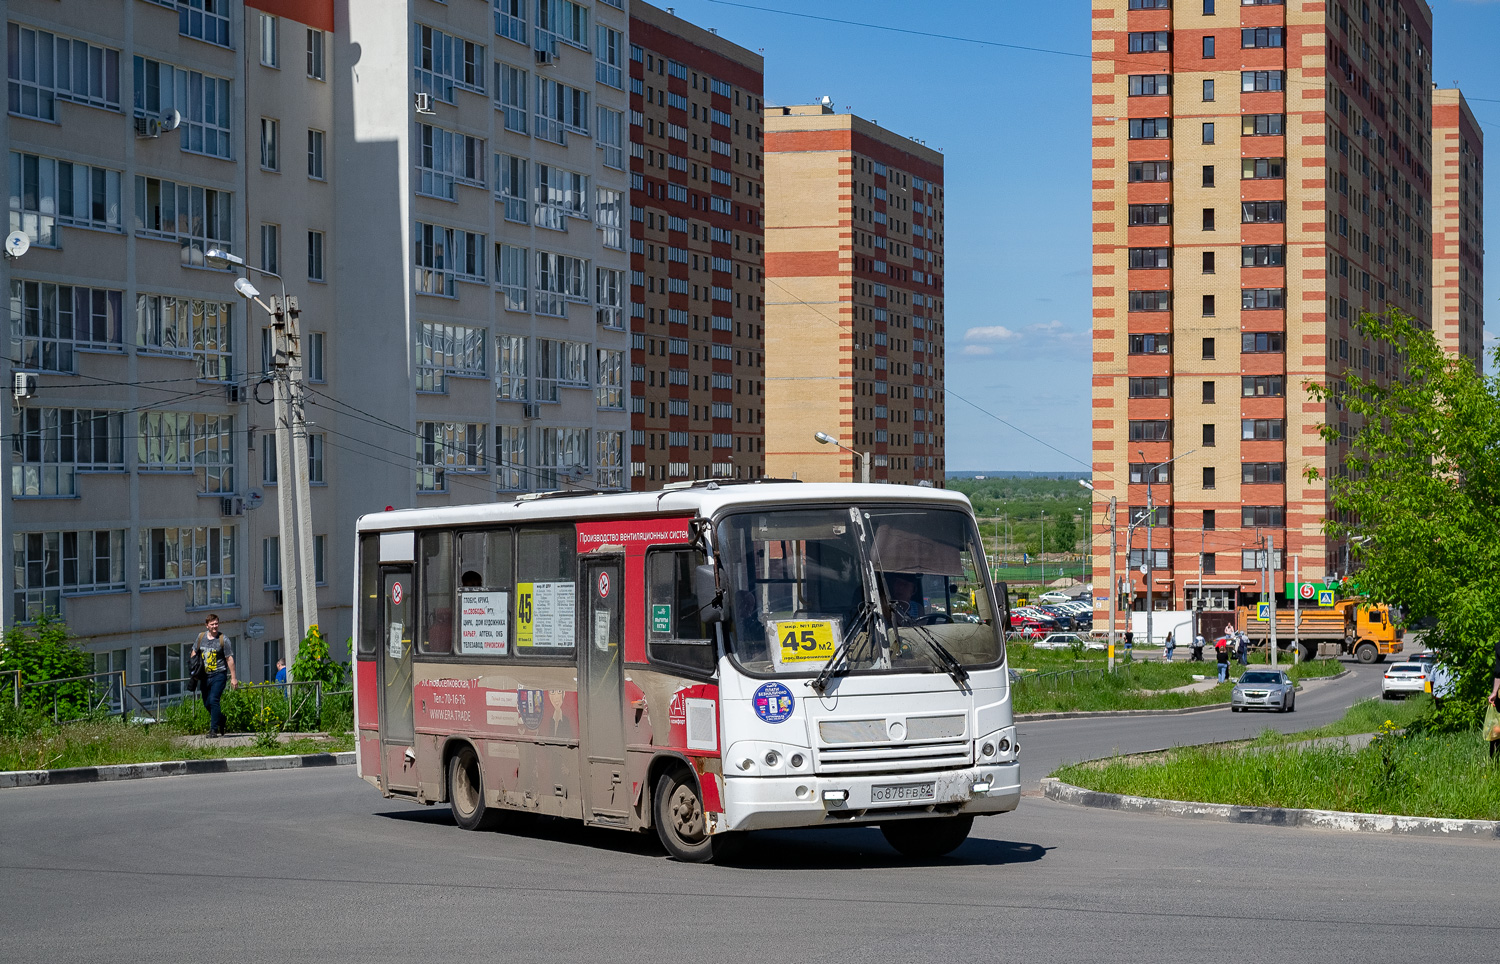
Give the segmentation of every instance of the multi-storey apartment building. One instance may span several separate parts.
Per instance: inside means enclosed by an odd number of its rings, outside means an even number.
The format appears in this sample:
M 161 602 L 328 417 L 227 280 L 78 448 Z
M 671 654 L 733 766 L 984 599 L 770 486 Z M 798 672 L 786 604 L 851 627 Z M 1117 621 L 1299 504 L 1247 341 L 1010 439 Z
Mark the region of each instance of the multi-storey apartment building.
M 220 247 L 281 279 L 249 274 L 263 297 L 297 296 L 311 436 L 308 457 L 320 619 L 336 649 L 349 636 L 352 532 L 357 514 L 391 507 L 491 500 L 537 489 L 624 489 L 628 462 L 627 19 L 623 2 L 361 3 L 336 7 L 332 0 L 135 0 L 99 5 L 17 0 L 6 8 L 9 113 L 1 118 L 12 226 L 29 234 L 32 250 L 0 265 L 0 283 L 9 293 L 13 369 L 37 374 L 36 394 L 17 400 L 3 452 L 11 488 L 0 518 L 14 578 L 0 617 L 7 624 L 46 608 L 59 612 L 106 668 L 126 670 L 131 683 L 181 677 L 182 655 L 209 610 L 220 614 L 246 678 L 263 678 L 282 650 L 277 458 L 266 373 L 276 358 L 265 311 L 235 293 L 236 274 L 212 267 L 204 252 Z
M 1477 371 L 1483 371 L 1484 296 L 1483 275 L 1483 134 L 1460 90 L 1454 89 L 1433 90 L 1433 249 L 1432 262 L 1434 331 L 1449 353 L 1473 360 Z
M 764 476 L 764 316 L 761 101 L 763 89 L 763 57 L 645 3 L 630 6 L 631 206 L 631 486 L 639 490 L 690 479 L 721 478 L 752 479 Z
M 1359 426 L 1335 399 L 1325 405 L 1310 397 L 1306 384 L 1328 385 L 1337 395 L 1346 369 L 1383 380 L 1397 368 L 1381 346 L 1363 342 L 1351 325 L 1362 309 L 1400 308 L 1429 325 L 1432 174 L 1431 14 L 1423 0 L 1360 0 L 1334 3 L 1189 0 L 1093 0 L 1094 485 L 1102 497 L 1119 500 L 1119 570 L 1140 609 L 1149 577 L 1158 609 L 1192 606 L 1201 588 L 1206 607 L 1222 609 L 1258 595 L 1268 536 L 1275 591 L 1292 576 L 1295 555 L 1304 582 L 1347 571 L 1346 548 L 1322 534 L 1328 508 L 1325 484 L 1305 475 L 1339 473 L 1348 443 L 1325 444 L 1319 425 L 1339 425 L 1346 440 Z M 1108 571 L 1108 531 L 1095 534 L 1095 572 Z M 1154 508 L 1150 558 L 1145 549 L 1147 509 L 1148 481 Z
M 280 652 L 275 500 L 263 489 L 273 426 L 269 407 L 253 403 L 266 365 L 260 350 L 265 313 L 234 292 L 235 275 L 207 262 L 205 251 L 219 247 L 286 278 L 314 332 L 306 340 L 314 380 L 335 375 L 328 349 L 335 316 L 324 263 L 334 224 L 328 142 L 332 103 L 326 70 L 333 23 L 332 4 L 143 2 L 71 4 L 17 0 L 6 7 L 8 110 L 0 125 L 8 156 L 9 229 L 26 233 L 30 251 L 0 265 L 0 284 L 9 295 L 10 369 L 35 375 L 36 391 L 15 394 L 1 456 L 11 486 L 0 509 L 0 540 L 10 553 L 10 585 L 0 608 L 6 626 L 50 609 L 90 643 L 99 671 L 125 671 L 133 683 L 181 678 L 184 652 L 210 610 L 221 614 L 246 678 L 260 678 Z M 340 416 L 322 415 L 309 455 L 319 584 L 347 586 L 350 568 L 330 547 L 337 533 L 327 487 L 341 475 L 323 444 Z M 324 608 L 341 599 L 339 590 L 320 590 Z M 256 276 L 257 287 L 280 296 L 275 282 Z
M 766 418 L 767 474 L 819 481 L 858 481 L 867 474 L 873 482 L 941 485 L 944 479 L 943 160 L 939 153 L 855 115 L 835 113 L 826 100 L 822 104 L 766 108 Z M 834 437 L 838 445 L 818 443 L 818 432 Z

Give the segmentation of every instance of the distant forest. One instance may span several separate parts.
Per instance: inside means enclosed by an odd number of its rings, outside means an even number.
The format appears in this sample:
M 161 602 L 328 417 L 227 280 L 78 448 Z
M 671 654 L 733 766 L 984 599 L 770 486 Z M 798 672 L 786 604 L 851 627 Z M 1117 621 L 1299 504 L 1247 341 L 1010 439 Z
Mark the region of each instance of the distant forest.
M 945 484 L 948 488 L 964 493 L 973 503 L 988 551 L 1007 558 L 1018 557 L 1023 552 L 1036 556 L 1040 551 L 1045 518 L 1046 554 L 1089 554 L 1088 535 L 1091 492 L 1078 484 L 1079 474 L 1067 473 L 1068 477 L 988 477 L 983 480 L 950 477 Z

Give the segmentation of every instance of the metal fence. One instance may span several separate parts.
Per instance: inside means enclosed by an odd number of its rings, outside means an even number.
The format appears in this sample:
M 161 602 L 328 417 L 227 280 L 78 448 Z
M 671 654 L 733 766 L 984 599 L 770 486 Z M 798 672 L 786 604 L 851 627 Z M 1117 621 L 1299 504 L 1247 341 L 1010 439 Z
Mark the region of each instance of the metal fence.
M 132 684 L 127 681 L 123 670 L 21 684 L 18 672 L 14 671 L 14 703 L 20 708 L 23 692 L 51 687 L 53 723 L 58 724 L 105 716 L 120 715 L 123 720 L 149 723 L 159 721 L 164 711 L 183 703 L 201 699 L 200 694 L 186 688 L 190 678 L 164 679 Z M 283 732 L 311 706 L 313 720 L 321 720 L 325 700 L 338 696 L 352 696 L 352 689 L 325 691 L 322 681 L 290 681 L 285 683 L 245 684 L 245 689 L 255 694 L 258 702 L 257 718 L 263 717 L 270 699 L 285 704 L 287 712 L 276 729 Z M 62 686 L 75 683 L 85 683 L 84 692 L 63 692 Z M 64 718 L 63 707 L 75 708 L 81 702 L 85 709 Z
M 1075 688 L 1080 680 L 1086 681 L 1089 677 L 1096 676 L 1104 679 L 1108 674 L 1107 668 L 1100 667 L 1064 670 L 1042 673 L 1023 673 L 1014 680 L 1014 687 L 1037 688 L 1050 692 L 1065 688 Z

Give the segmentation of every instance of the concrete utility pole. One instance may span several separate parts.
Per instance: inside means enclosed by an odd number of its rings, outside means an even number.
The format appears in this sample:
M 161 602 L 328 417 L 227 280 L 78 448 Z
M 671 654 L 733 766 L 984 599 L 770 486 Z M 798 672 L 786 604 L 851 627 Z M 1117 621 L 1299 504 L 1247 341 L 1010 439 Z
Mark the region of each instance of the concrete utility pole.
M 301 596 L 303 624 L 303 635 L 320 621 L 316 593 L 315 540 L 311 513 L 309 444 L 305 411 L 305 373 L 304 358 L 300 350 L 299 310 L 296 297 L 286 299 L 280 334 L 286 345 L 286 382 L 288 387 L 294 461 L 292 479 L 295 485 Z M 295 660 L 296 649 L 295 645 L 288 647 L 288 666 Z
M 1116 518 L 1117 496 L 1111 495 L 1107 517 L 1110 533 L 1109 602 L 1108 629 L 1108 671 L 1113 674 L 1115 667 L 1115 641 L 1116 615 L 1119 599 L 1118 587 L 1116 585 Z M 1088 481 L 1080 479 L 1080 485 L 1094 492 L 1094 486 Z M 1092 499 L 1090 509 L 1090 530 L 1092 529 Z M 1092 550 L 1092 531 L 1090 531 L 1090 541 Z
M 1267 578 L 1270 630 L 1269 636 L 1270 644 L 1270 666 L 1277 666 L 1276 604 L 1276 598 L 1274 581 L 1275 575 L 1274 559 L 1273 555 L 1274 547 L 1274 537 L 1269 534 L 1266 538 Z
M 1300 661 L 1300 597 L 1301 593 L 1300 580 L 1300 554 L 1294 556 L 1293 604 L 1294 608 L 1294 633 L 1293 648 L 1294 666 Z

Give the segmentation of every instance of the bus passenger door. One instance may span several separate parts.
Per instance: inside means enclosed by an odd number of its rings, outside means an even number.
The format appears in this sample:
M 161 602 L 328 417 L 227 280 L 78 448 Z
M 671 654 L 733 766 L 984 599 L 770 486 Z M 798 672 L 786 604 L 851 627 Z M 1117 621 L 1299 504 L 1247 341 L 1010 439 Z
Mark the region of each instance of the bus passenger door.
M 382 566 L 382 620 L 383 630 L 379 663 L 382 706 L 380 721 L 386 789 L 417 790 L 418 782 L 416 764 L 406 756 L 414 741 L 413 697 L 413 617 L 415 606 L 411 599 L 413 589 L 412 568 L 408 566 Z
M 584 738 L 581 745 L 584 756 L 585 820 L 616 826 L 628 820 L 628 788 L 624 781 L 625 748 L 622 703 L 622 607 L 624 569 L 623 560 L 618 554 L 584 559 L 582 570 L 583 584 L 587 589 L 589 605 L 582 607 L 579 637 L 580 703 L 584 719 Z

